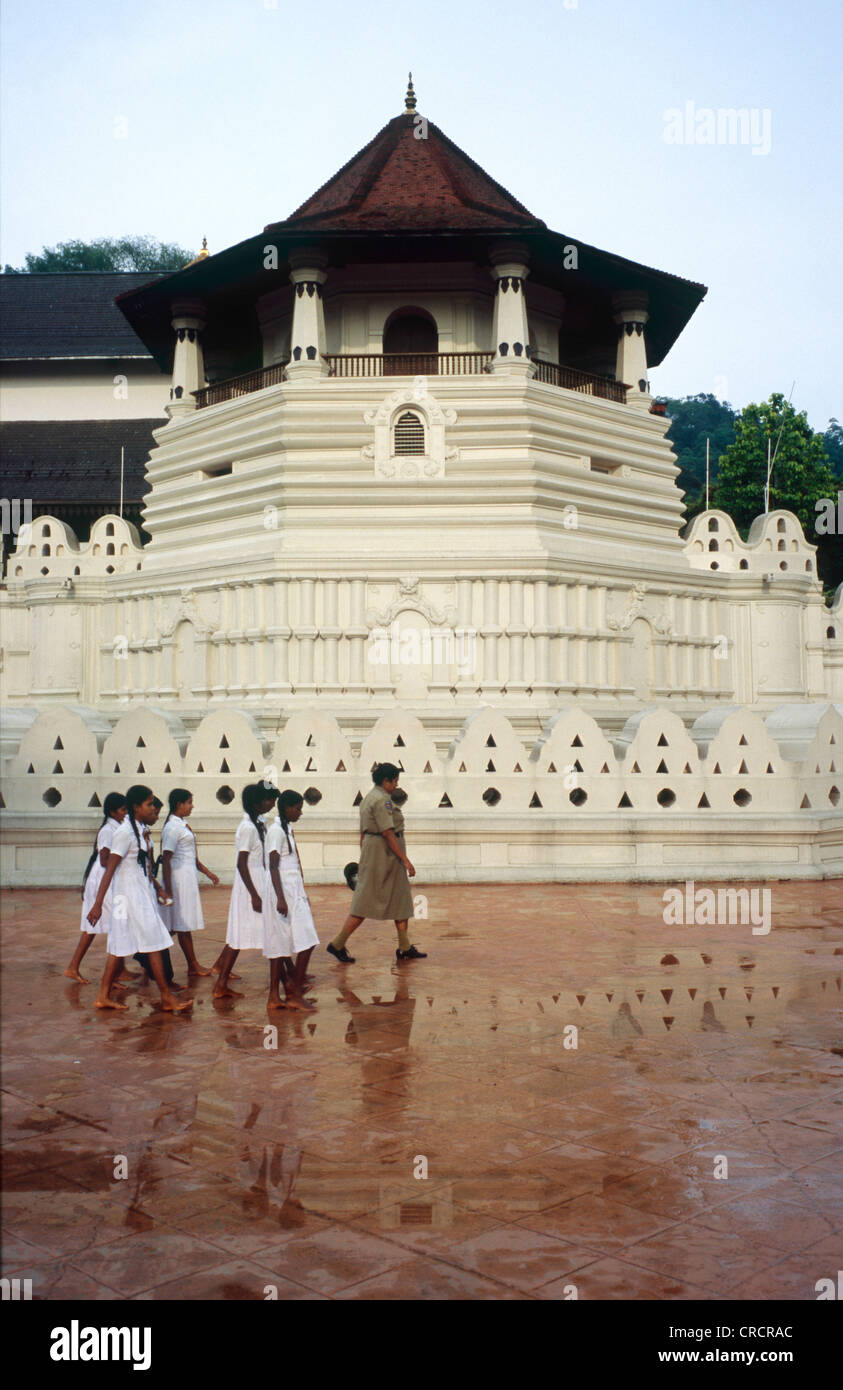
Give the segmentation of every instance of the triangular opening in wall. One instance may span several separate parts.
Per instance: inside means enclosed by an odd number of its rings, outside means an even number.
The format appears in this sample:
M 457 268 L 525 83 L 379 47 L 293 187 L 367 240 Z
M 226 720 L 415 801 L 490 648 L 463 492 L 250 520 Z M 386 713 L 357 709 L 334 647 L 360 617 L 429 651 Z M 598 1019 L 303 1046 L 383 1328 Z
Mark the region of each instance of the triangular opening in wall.
M 634 762 L 631 769 L 631 773 L 640 773 L 640 768 L 636 762 Z
M 205 773 L 204 767 L 201 761 L 197 765 L 197 772 Z
M 519 763 L 516 763 L 513 770 L 514 773 L 521 773 L 522 769 Z
M 170 774 L 172 773 L 171 764 L 167 763 L 164 770 L 165 774 Z
M 829 740 L 829 744 L 831 745 L 835 745 L 836 743 L 836 739 L 834 734 L 832 733 L 830 736 Z
M 83 775 L 92 774 L 92 770 L 90 762 L 86 762 L 85 768 L 83 770 Z
M 361 804 L 363 799 L 362 795 L 359 790 L 353 802 L 353 806 L 357 807 Z
M 578 759 L 576 760 L 572 766 L 572 770 L 582 774 L 584 770 Z
M 432 768 L 429 762 L 427 762 L 423 770 L 423 774 L 432 774 Z
M 256 768 L 254 762 L 252 762 L 251 764 L 250 762 L 249 772 L 252 773 L 256 773 Z
M 442 797 L 439 803 L 439 808 L 446 809 L 452 809 L 452 803 L 446 792 Z
M 747 746 L 747 741 L 746 737 L 742 734 L 739 740 L 739 746 Z
M 284 764 L 282 768 L 282 772 L 290 772 L 291 768 L 289 762 L 285 760 Z
M 578 734 L 576 734 L 570 745 L 572 747 L 582 747 L 583 745 L 581 740 Z
M 88 803 L 88 807 L 101 807 L 101 802 L 97 794 L 94 793 Z
M 686 763 L 683 770 L 683 774 L 691 774 L 692 771 L 689 764 Z
M 656 770 L 657 774 L 668 774 L 668 769 L 666 763 L 662 760 L 661 760 Z
M 529 804 L 529 809 L 536 808 L 542 808 L 542 803 L 539 798 L 537 793 L 534 793 Z
M 491 748 L 496 747 L 495 741 L 491 733 L 486 740 L 486 746 Z
M 831 761 L 829 768 L 829 772 L 836 775 L 836 767 L 834 761 Z
M 219 749 L 228 749 L 230 745 L 225 734 L 223 734 L 219 744 Z
M 146 746 L 142 736 L 139 736 L 135 747 L 141 748 L 145 748 Z
M 632 809 L 632 803 L 626 792 L 624 792 L 618 804 L 618 809 Z
M 698 802 L 698 809 L 710 809 L 710 804 L 707 797 L 705 793 L 703 793 L 700 798 Z
M 496 771 L 494 764 L 490 759 L 486 767 L 486 772 L 492 772 Z
M 609 774 L 609 770 L 608 766 L 604 761 L 604 763 L 600 770 L 601 774 Z
M 306 742 L 306 746 L 313 746 L 314 742 L 312 735 L 313 734 L 309 734 Z
M 221 761 L 220 770 L 221 773 L 229 773 L 230 769 L 226 759 L 225 758 Z
M 34 774 L 34 766 L 30 763 L 27 769 L 27 774 Z
M 800 804 L 800 809 L 811 809 L 811 804 L 807 794 L 805 794 Z
M 53 769 L 53 774 L 63 774 L 63 769 L 61 763 L 57 761 Z
M 820 770 L 820 768 L 818 764 L 815 767 L 815 774 L 819 774 Z
M 748 775 L 748 769 L 745 760 L 742 760 L 740 766 L 738 770 L 738 775 Z
M 114 763 L 114 768 L 113 770 L 115 774 L 119 774 L 120 772 L 120 767 L 118 763 Z
M 347 771 L 343 761 L 341 759 L 335 770 L 337 772 L 343 772 Z
M 54 744 L 54 750 L 64 751 L 64 747 L 60 736 L 58 736 Z
M 547 773 L 552 773 L 556 774 L 557 770 L 554 763 L 550 762 L 547 769 Z
M 721 774 L 721 769 L 719 763 L 715 763 L 713 770 L 713 774 Z
M 457 770 L 461 773 L 465 773 L 466 771 L 466 765 L 463 763 L 461 763 L 459 769 Z
M 656 746 L 665 747 L 669 746 L 668 742 L 663 733 L 661 733 Z
M 406 746 L 402 737 L 399 732 L 397 736 L 393 746 L 396 747 L 404 747 Z
M 318 770 L 313 763 L 312 756 L 308 761 L 307 765 L 305 769 L 306 772 L 317 772 Z
M 397 765 L 399 768 L 401 772 L 405 772 L 405 770 L 402 762 L 399 758 L 399 761 Z
M 142 762 L 139 762 L 137 769 L 137 773 L 145 773 L 145 768 Z
M 766 770 L 766 774 L 774 774 L 774 770 L 772 765 L 768 762 Z

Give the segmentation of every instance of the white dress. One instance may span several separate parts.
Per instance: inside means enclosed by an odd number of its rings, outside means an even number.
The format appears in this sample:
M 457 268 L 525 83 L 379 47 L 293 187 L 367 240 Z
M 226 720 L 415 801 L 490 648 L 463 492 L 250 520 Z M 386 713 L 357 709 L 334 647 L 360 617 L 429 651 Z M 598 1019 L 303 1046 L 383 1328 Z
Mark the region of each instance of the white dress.
M 96 925 L 92 925 L 86 918 L 94 903 L 105 871 L 100 861 L 100 852 L 104 847 L 110 850 L 113 838 L 119 823 L 110 816 L 101 827 L 97 836 L 96 846 L 97 856 L 85 883 L 81 919 L 81 930 L 93 934 L 104 934 L 108 932 L 113 888 L 109 888 L 104 900 L 102 915 Z
M 108 930 L 108 953 L 117 956 L 131 956 L 138 952 L 152 952 L 167 949 L 173 944 L 172 938 L 161 918 L 153 895 L 154 891 L 146 874 L 137 860 L 138 844 L 129 818 L 116 830 L 110 850 L 122 858 L 112 881 L 112 905 Z
M 173 906 L 160 908 L 161 915 L 171 933 L 177 931 L 190 932 L 204 929 L 204 920 L 201 906 L 196 858 L 196 842 L 192 831 L 182 818 L 172 814 L 163 827 L 161 843 L 161 854 L 171 851 L 170 872 Z
M 235 835 L 235 872 L 229 910 L 226 937 L 226 944 L 233 949 L 261 949 L 263 945 L 263 922 L 262 911 L 255 912 L 248 892 L 236 864 L 239 854 L 245 850 L 248 854 L 248 869 L 257 894 L 262 897 L 265 871 L 264 848 L 257 830 L 250 817 L 245 812 Z
M 319 943 L 309 902 L 306 895 L 292 826 L 287 826 L 288 844 L 280 818 L 274 821 L 267 834 L 265 849 L 267 865 L 263 891 L 263 928 L 264 932 L 263 953 L 267 958 L 290 957 Z M 270 855 L 274 852 L 280 854 L 279 873 L 288 912 L 286 918 L 277 911 L 277 895 L 269 873 Z

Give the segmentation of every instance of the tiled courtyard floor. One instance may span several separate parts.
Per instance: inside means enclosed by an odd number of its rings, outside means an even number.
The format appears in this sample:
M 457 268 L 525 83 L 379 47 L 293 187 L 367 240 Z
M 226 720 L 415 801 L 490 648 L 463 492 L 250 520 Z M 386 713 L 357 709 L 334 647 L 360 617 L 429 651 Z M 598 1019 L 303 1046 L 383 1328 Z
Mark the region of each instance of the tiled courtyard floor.
M 94 1010 L 95 985 L 78 986 L 61 975 L 75 945 L 80 898 L 65 890 L 17 890 L 3 898 L 3 1274 L 31 1280 L 34 1299 L 263 1299 L 270 1284 L 282 1299 L 565 1299 L 575 1285 L 579 1299 L 816 1300 L 815 1283 L 843 1268 L 843 884 L 772 884 L 773 932 L 753 937 L 750 927 L 664 926 L 660 886 L 425 886 L 431 916 L 415 933 L 430 959 L 396 967 L 392 926 L 366 924 L 351 942 L 359 963 L 342 969 L 319 949 L 312 960 L 318 1011 L 311 1016 L 266 1015 L 266 962 L 254 951 L 240 956 L 242 1000 L 214 1005 L 210 978 L 195 982 L 192 1016 L 163 1015 L 154 989 L 129 985 L 126 1014 Z M 208 929 L 198 941 L 200 959 L 210 965 L 223 941 L 228 889 L 203 894 Z M 323 943 L 347 911 L 347 891 L 317 887 L 310 892 Z M 82 970 L 97 981 L 105 952 L 97 940 Z M 115 1155 L 124 1155 L 128 1176 L 115 1179 Z

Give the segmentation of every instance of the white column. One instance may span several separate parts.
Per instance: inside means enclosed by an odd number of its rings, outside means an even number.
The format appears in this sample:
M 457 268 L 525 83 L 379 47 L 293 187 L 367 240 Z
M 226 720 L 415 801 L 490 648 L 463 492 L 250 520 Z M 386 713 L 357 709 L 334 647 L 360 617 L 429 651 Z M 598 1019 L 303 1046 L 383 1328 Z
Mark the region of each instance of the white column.
M 493 323 L 493 344 L 495 355 L 492 364 L 492 371 L 506 375 L 533 377 L 535 370 L 531 360 L 525 291 L 527 277 L 529 273 L 527 250 L 518 242 L 493 246 L 490 251 L 491 272 L 497 283 Z
M 349 672 L 347 689 L 352 692 L 360 692 L 366 689 L 365 648 L 369 633 L 365 620 L 365 580 L 353 578 L 350 582 L 349 605 L 350 620 L 347 635 L 349 646 Z
M 627 384 L 628 389 L 626 403 L 648 412 L 652 403 L 647 377 L 646 343 L 644 329 L 648 319 L 648 297 L 646 293 L 628 292 L 615 294 L 612 300 L 615 322 L 618 326 L 619 332 L 616 366 L 616 381 Z
M 329 374 L 329 366 L 325 358 L 326 348 L 326 335 L 322 287 L 326 280 L 327 258 L 314 250 L 299 250 L 290 254 L 291 273 L 290 278 L 294 288 L 291 339 L 291 358 L 286 370 L 288 380 L 319 378 Z
M 524 640 L 527 630 L 524 620 L 524 584 L 522 579 L 512 579 L 509 584 L 509 618 L 507 626 L 509 653 L 507 688 L 509 692 L 525 690 L 529 682 L 525 679 L 524 658 Z
M 339 689 L 338 661 L 339 649 L 339 640 L 342 635 L 342 629 L 338 622 L 338 580 L 325 578 L 322 582 L 322 616 L 320 624 L 320 634 L 323 651 L 323 668 L 321 682 L 322 687 L 334 693 Z
M 481 634 L 483 638 L 483 678 L 482 682 L 484 689 L 497 689 L 500 685 L 498 666 L 498 649 L 501 630 L 499 623 L 499 597 L 500 581 L 487 578 L 484 582 L 484 624 Z
M 315 642 L 318 632 L 315 623 L 315 580 L 311 578 L 304 578 L 299 581 L 299 616 L 295 631 L 298 651 L 298 674 L 295 685 L 297 689 L 309 693 L 315 692 L 314 671 L 314 656 Z
M 206 385 L 201 334 L 206 325 L 203 305 L 198 301 L 185 300 L 174 303 L 172 325 L 176 338 L 174 353 L 170 401 L 165 410 L 171 419 L 192 413 L 198 406 L 193 393 Z

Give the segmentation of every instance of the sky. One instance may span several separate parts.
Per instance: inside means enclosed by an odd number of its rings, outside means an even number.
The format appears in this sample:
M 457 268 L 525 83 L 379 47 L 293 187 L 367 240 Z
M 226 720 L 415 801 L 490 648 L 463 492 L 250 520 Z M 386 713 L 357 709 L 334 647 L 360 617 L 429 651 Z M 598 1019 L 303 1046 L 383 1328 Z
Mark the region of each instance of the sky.
M 25 254 L 67 240 L 141 233 L 197 251 L 205 235 L 212 253 L 248 237 L 290 213 L 402 109 L 408 69 L 412 68 L 419 109 L 533 212 L 562 235 L 708 285 L 708 294 L 662 366 L 650 372 L 653 392 L 673 396 L 710 392 L 738 407 L 781 390 L 822 431 L 831 416 L 841 418 L 841 169 L 843 4 L 836 0 L 539 0 L 517 7 L 502 0 L 385 0 L 354 5 L 342 0 L 121 0 L 4 0 L 0 18 L 2 97 L 0 262 L 22 265 Z M 730 143 L 722 111 L 746 110 L 747 132 Z

